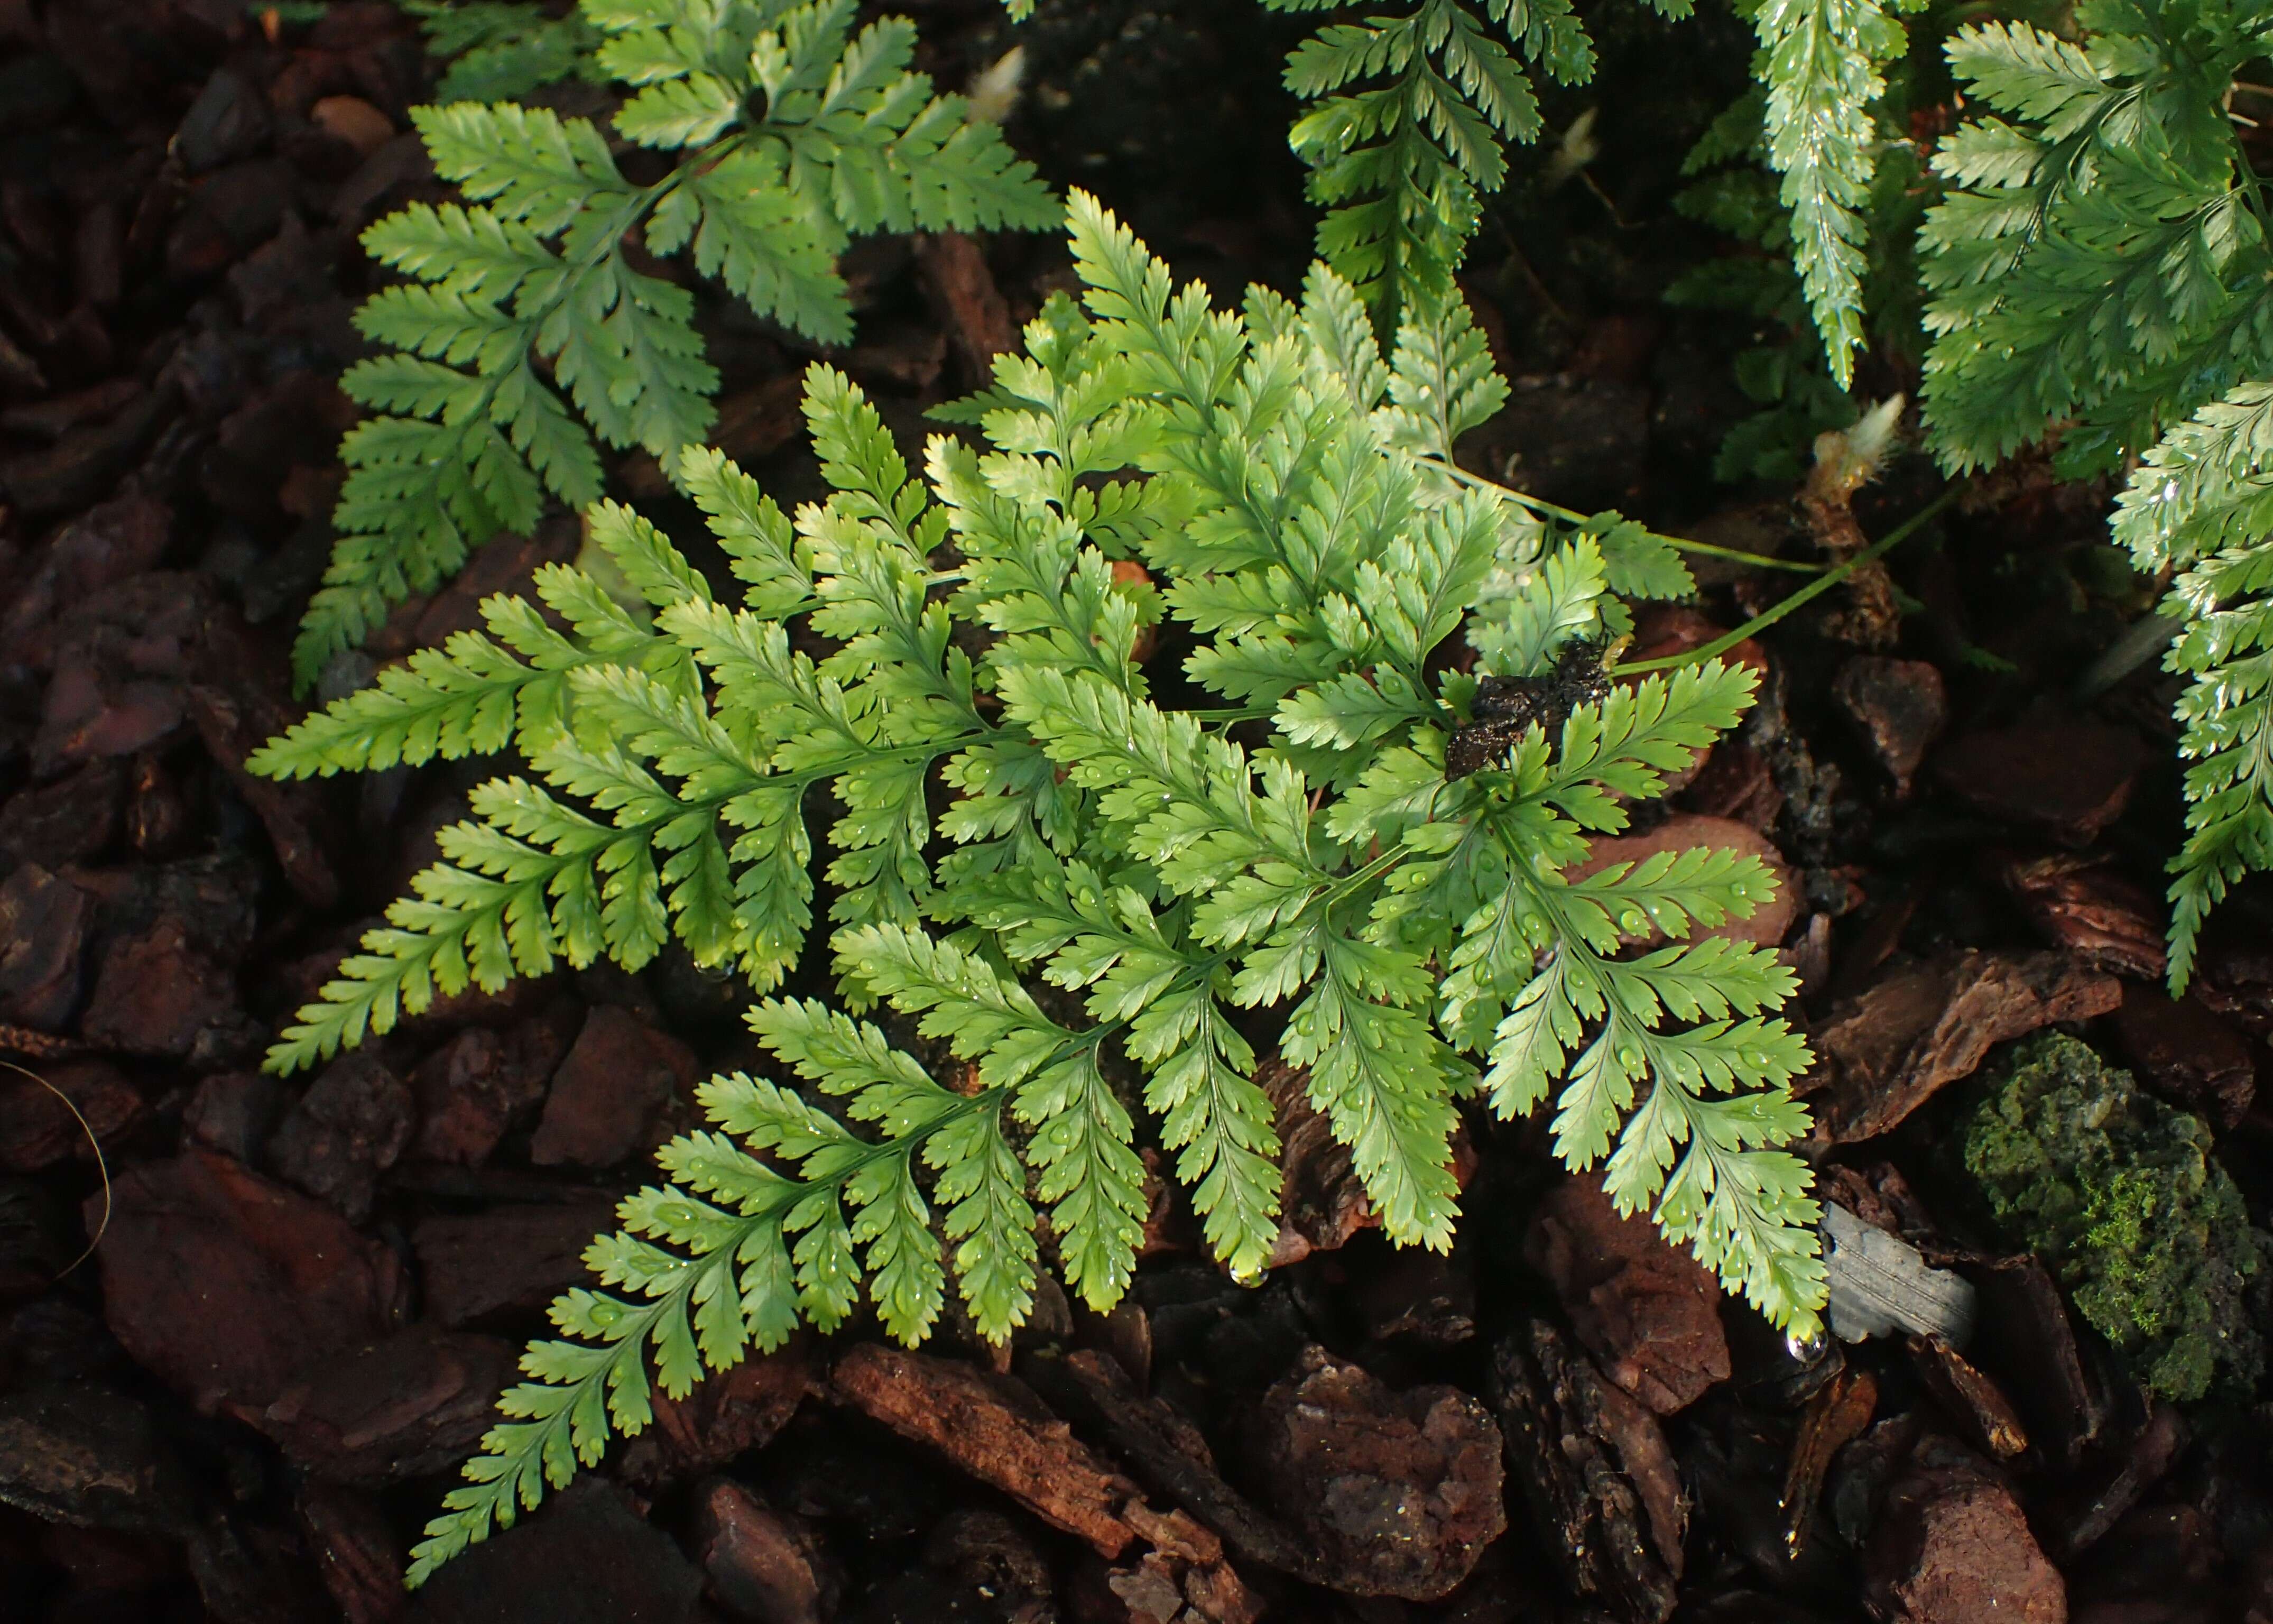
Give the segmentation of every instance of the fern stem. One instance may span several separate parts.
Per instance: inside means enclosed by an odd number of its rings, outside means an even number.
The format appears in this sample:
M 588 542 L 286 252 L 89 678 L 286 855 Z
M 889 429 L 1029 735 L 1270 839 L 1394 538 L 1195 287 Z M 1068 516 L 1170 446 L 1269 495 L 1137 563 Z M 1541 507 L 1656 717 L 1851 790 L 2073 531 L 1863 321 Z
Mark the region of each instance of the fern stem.
M 1714 641 L 1684 653 L 1632 663 L 1617 663 L 1607 667 L 1607 674 L 1617 677 L 1702 663 L 1729 651 L 1739 643 L 1777 623 L 1796 610 L 1847 578 L 1864 563 L 1883 556 L 1955 500 L 1962 487 L 1953 485 L 1870 546 L 1828 570 L 1754 618 Z
M 1448 461 L 1426 456 L 1418 459 L 1427 465 L 1474 487 L 1497 492 L 1536 513 L 1573 524 L 1584 524 L 1590 516 L 1466 470 Z M 1752 567 L 1812 574 L 1821 573 L 1828 567 L 1817 563 L 1767 557 L 1738 549 L 1652 530 L 1646 534 L 1677 549 L 1737 562 Z

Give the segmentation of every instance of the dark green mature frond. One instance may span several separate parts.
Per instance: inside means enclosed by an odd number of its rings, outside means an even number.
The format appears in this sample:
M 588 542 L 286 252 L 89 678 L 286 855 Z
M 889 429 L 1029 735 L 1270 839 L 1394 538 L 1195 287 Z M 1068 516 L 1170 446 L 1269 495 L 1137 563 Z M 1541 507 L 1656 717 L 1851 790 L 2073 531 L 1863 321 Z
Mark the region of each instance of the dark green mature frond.
M 1409 303 L 1444 301 L 1486 194 L 1500 190 L 1506 174 L 1504 142 L 1536 140 L 1542 119 L 1526 64 L 1569 86 L 1590 79 L 1594 64 L 1593 42 L 1566 0 L 1399 0 L 1358 20 L 1331 23 L 1297 48 L 1288 59 L 1285 82 L 1298 96 L 1319 104 L 1296 122 L 1290 135 L 1294 150 L 1311 169 L 1310 196 L 1327 210 L 1317 237 L 1321 258 L 1355 289 L 1389 331 Z M 1272 11 L 1304 12 L 1339 9 L 1344 0 L 1263 0 Z
M 1947 47 L 1952 70 L 1990 112 L 1945 140 L 1933 161 L 1953 191 L 1929 215 L 1920 242 L 1932 344 L 1923 392 L 1932 440 L 1947 466 L 1963 470 L 1995 462 L 2042 435 L 2051 420 L 2077 419 L 2062 438 L 2061 463 L 2076 471 L 2109 469 L 2212 397 L 2273 367 L 2273 314 L 2262 199 L 2236 146 L 2222 101 L 2233 71 L 2259 49 L 2254 28 L 2232 19 L 2221 33 L 2208 11 L 2189 29 L 2181 8 L 2106 5 L 2079 13 L 2093 32 L 2077 45 L 2023 24 L 1984 24 L 1961 30 Z
M 576 11 L 556 18 L 536 0 L 395 0 L 401 10 L 419 19 L 430 55 L 448 64 L 435 89 L 440 102 L 513 102 L 573 77 L 594 84 L 606 81 L 594 56 L 602 35 Z
M 2114 529 L 2143 573 L 2179 570 L 2163 611 L 2185 622 L 2164 664 L 2193 680 L 2177 705 L 2180 756 L 2193 763 L 2185 777 L 2187 840 L 2172 863 L 2170 983 L 2175 996 L 2191 978 L 2200 929 L 2208 913 L 2245 874 L 2273 868 L 2273 383 L 2243 385 L 2175 426 L 2146 455 L 2119 500 Z
M 642 187 L 624 180 L 598 128 L 541 109 L 461 102 L 414 112 L 439 176 L 458 185 L 469 205 L 414 206 L 371 227 L 364 246 L 409 281 L 377 293 L 357 315 L 360 330 L 386 351 L 349 370 L 341 387 L 374 414 L 342 443 L 349 472 L 333 522 L 340 538 L 295 650 L 296 673 L 304 688 L 340 650 L 363 642 L 402 598 L 437 588 L 493 534 L 530 530 L 551 499 L 581 507 L 600 493 L 599 447 L 642 447 L 664 462 L 709 433 L 717 374 L 704 358 L 689 293 L 626 262 L 622 244 L 636 230 L 657 255 L 683 252 L 761 314 L 828 343 L 850 340 L 850 302 L 834 261 L 852 236 L 881 229 L 976 229 L 1051 224 L 1056 211 L 1031 165 L 1011 154 L 997 130 L 911 70 L 912 26 L 887 18 L 854 34 L 851 4 L 738 0 L 689 9 L 673 0 L 586 0 L 581 25 L 600 41 L 597 63 L 635 91 L 612 121 L 622 138 L 682 157 L 664 178 Z
M 1349 282 L 1317 267 L 1298 304 L 1255 289 L 1241 312 L 1216 311 L 1088 197 L 1075 197 L 1070 230 L 1086 308 L 1053 300 L 961 418 L 985 443 L 935 437 L 919 475 L 848 380 L 813 368 L 806 412 L 829 496 L 786 516 L 717 454 L 690 451 L 672 465 L 731 560 L 738 604 L 629 509 L 599 502 L 587 515 L 626 604 L 574 569 L 544 577 L 564 633 L 513 598 L 489 605 L 490 628 L 338 703 L 266 750 L 259 771 L 299 775 L 517 743 L 538 776 L 485 785 L 443 853 L 272 1052 L 276 1069 L 302 1067 L 457 989 L 607 954 L 635 967 L 671 937 L 766 991 L 806 955 L 822 845 L 834 899 L 827 964 L 844 1006 L 897 1011 L 927 1061 L 820 1003 L 766 1001 L 752 1017 L 782 1076 L 715 1079 L 702 1096 L 715 1126 L 664 1151 L 668 1185 L 634 1196 L 589 1256 L 600 1284 L 562 1297 L 498 1425 L 416 1553 L 414 1577 L 503 1524 L 650 1417 L 649 1385 L 671 1393 L 807 1323 L 831 1328 L 866 1303 L 891 1335 L 920 1341 L 955 1287 L 984 1335 L 1006 1336 L 1033 1304 L 1044 1218 L 1066 1286 L 1102 1312 L 1128 1289 L 1151 1203 L 1141 1141 L 1166 1151 L 1214 1254 L 1246 1282 L 1265 1271 L 1279 1238 L 1276 1114 L 1254 1073 L 1267 1041 L 1342 1144 L 1391 1241 L 1447 1248 L 1459 1213 L 1452 1146 L 1464 1098 L 1511 1115 L 1555 1098 L 1557 1150 L 1572 1168 L 1602 1165 L 1622 1207 L 1648 1211 L 1781 1327 L 1808 1328 L 1822 1299 L 1804 1166 L 1777 1148 L 1805 1124 L 1789 1091 L 1806 1048 L 1774 1011 L 1792 983 L 1772 953 L 1702 936 L 1769 896 L 1767 870 L 1726 853 L 1676 854 L 1572 881 L 1568 870 L 1751 703 L 1752 673 L 1714 664 L 1619 688 L 1457 780 L 1444 760 L 1477 687 L 1440 657 L 1462 630 L 1497 671 L 1535 675 L 1570 636 L 1597 635 L 1629 594 L 1685 588 L 1678 561 L 1612 514 L 1560 538 L 1498 495 L 1449 478 L 1442 453 L 1502 393 L 1464 312 L 1415 303 L 1384 357 Z M 1165 613 L 1183 622 L 1189 673 L 1234 703 L 1202 711 L 1163 703 L 1142 634 Z M 843 808 L 820 840 L 804 821 L 813 790 Z
M 2172 866 L 2170 981 L 2187 984 L 2204 916 L 2245 874 L 2273 865 L 2273 771 L 2266 643 L 2273 629 L 2267 598 L 2273 509 L 2266 500 L 2269 379 L 2273 377 L 2273 273 L 2263 187 L 2237 141 L 2226 104 L 2236 71 L 2265 52 L 2272 26 L 2258 9 L 2101 0 L 2079 8 L 2080 41 L 2015 23 L 1965 28 L 1949 44 L 1951 66 L 1989 112 L 1945 141 L 1934 162 L 1954 189 L 1929 217 L 1920 242 L 1933 332 L 1924 389 L 1932 438 L 1945 463 L 1962 470 L 1998 461 L 2061 422 L 2057 464 L 2068 471 L 2104 470 L 2138 458 L 2115 513 L 2115 532 L 2143 573 L 2179 572 L 2163 611 L 2184 623 L 2165 665 L 2193 679 L 2179 703 L 2188 838 Z

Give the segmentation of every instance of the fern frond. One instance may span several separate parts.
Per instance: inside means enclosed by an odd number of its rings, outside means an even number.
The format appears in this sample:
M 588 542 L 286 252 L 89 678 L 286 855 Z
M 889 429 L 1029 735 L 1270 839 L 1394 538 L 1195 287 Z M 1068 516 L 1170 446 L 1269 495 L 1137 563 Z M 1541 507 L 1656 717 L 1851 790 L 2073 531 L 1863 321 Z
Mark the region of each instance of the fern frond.
M 861 392 L 827 366 L 809 371 L 805 412 L 828 495 L 788 516 L 715 451 L 671 460 L 745 590 L 738 605 L 629 508 L 596 502 L 586 519 L 611 579 L 554 568 L 538 584 L 562 630 L 516 599 L 492 601 L 489 632 L 408 665 L 270 747 L 260 770 L 297 775 L 514 742 L 539 778 L 487 785 L 431 870 L 283 1036 L 270 1064 L 304 1066 L 460 989 L 606 954 L 635 967 L 671 939 L 767 990 L 807 956 L 821 853 L 835 898 L 827 967 L 844 1011 L 888 1003 L 959 1068 L 949 1087 L 838 1009 L 768 1000 L 753 1017 L 781 1075 L 716 1079 L 702 1096 L 715 1127 L 666 1151 L 670 1185 L 634 1197 L 591 1256 L 599 1286 L 564 1297 L 489 1440 L 417 1552 L 417 1575 L 524 1510 L 649 1417 L 649 1387 L 671 1392 L 806 1323 L 833 1328 L 866 1303 L 891 1335 L 919 1341 L 941 1314 L 950 1278 L 984 1335 L 1007 1336 L 1034 1304 L 1045 1213 L 1066 1285 L 1101 1312 L 1129 1289 L 1149 1207 L 1142 1142 L 1167 1152 L 1214 1254 L 1244 1281 L 1265 1270 L 1277 1244 L 1280 1151 L 1256 1053 L 1268 1041 L 1341 1145 L 1391 1242 L 1448 1247 L 1459 1209 L 1452 1146 L 1464 1096 L 1510 1115 L 1556 1099 L 1555 1142 L 1788 1328 L 1805 1330 L 1822 1300 L 1803 1166 L 1780 1150 L 1805 1124 L 1789 1091 L 1806 1047 L 1775 1013 L 1792 981 L 1772 953 L 1702 935 L 1767 898 L 1767 871 L 1729 853 L 1669 853 L 1572 882 L 1564 875 L 1750 703 L 1754 673 L 1714 664 L 1647 678 L 1515 739 L 1489 768 L 1448 780 L 1444 752 L 1480 690 L 1443 657 L 1462 633 L 1504 674 L 1526 675 L 1639 595 L 1686 586 L 1679 564 L 1615 515 L 1551 532 L 1497 494 L 1446 483 L 1441 454 L 1501 389 L 1463 312 L 1421 304 L 1384 358 L 1352 284 L 1320 267 L 1298 304 L 1262 292 L 1219 312 L 1086 196 L 1069 220 L 1087 309 L 1054 300 L 983 396 L 955 411 L 983 443 L 934 438 L 917 470 Z M 785 15 L 762 69 L 789 93 L 825 97 L 840 4 Z M 1139 633 L 1166 615 L 1190 646 L 1186 672 L 1237 703 L 1178 709 Z M 806 796 L 824 787 L 842 808 L 821 842 L 806 831 Z M 888 38 L 838 87 L 900 72 Z
M 2078 47 L 2025 24 L 1982 24 L 1959 31 L 1948 46 L 1952 69 L 1992 113 L 1945 141 L 1934 162 L 1954 189 L 1928 215 L 1920 246 L 1932 343 L 1923 391 L 1932 441 L 1947 466 L 1962 470 L 1996 462 L 2041 434 L 2051 419 L 2081 419 L 2062 439 L 2061 464 L 2072 471 L 2105 470 L 2150 443 L 2166 425 L 2270 367 L 2267 273 L 2273 266 L 2254 184 L 2234 143 L 2218 91 L 2259 48 L 2252 32 L 2230 24 L 2181 39 L 2141 14 L 2104 12 L 2092 18 L 2103 28 Z
M 2273 867 L 2273 384 L 2253 382 L 2203 407 L 2150 448 L 2119 499 L 2113 529 L 2143 574 L 2179 569 L 2163 611 L 2185 622 L 2164 664 L 2192 680 L 2178 704 L 2180 757 L 2193 763 L 2185 778 L 2187 839 L 2172 866 L 2169 982 L 2176 996 L 2191 979 L 2201 928 L 2209 911 L 2244 875 Z
M 1952 67 L 1992 112 L 1945 142 L 1935 165 L 1954 184 L 1920 238 L 1934 333 L 1924 389 L 1932 438 L 1945 464 L 1962 470 L 1996 461 L 2066 419 L 2055 464 L 2068 472 L 2100 470 L 2138 458 L 2117 506 L 2113 530 L 2143 573 L 2179 572 L 2162 609 L 2183 623 L 2164 664 L 2192 680 L 2178 703 L 2188 838 L 2172 864 L 2170 979 L 2174 990 L 2190 979 L 2204 918 L 2243 876 L 2273 863 L 2273 769 L 2268 766 L 2267 585 L 2269 376 L 2273 376 L 2273 264 L 2262 184 L 2235 139 L 2225 102 L 2235 72 L 2263 52 L 2262 23 L 2223 10 L 2182 19 L 2157 11 L 2093 7 L 2079 42 L 2017 22 L 1962 29 L 1948 47 Z
M 835 259 L 853 235 L 878 229 L 1039 228 L 1056 212 L 1032 167 L 1009 152 L 998 130 L 906 68 L 914 36 L 905 21 L 885 19 L 852 36 L 850 6 L 734 0 L 694 8 L 598 0 L 584 8 L 576 41 L 600 40 L 599 66 L 639 88 L 614 117 L 617 134 L 679 160 L 651 186 L 626 181 L 596 126 L 543 109 L 461 100 L 413 115 L 438 172 L 473 205 L 414 205 L 370 228 L 365 247 L 411 281 L 379 290 L 357 315 L 365 335 L 395 350 L 350 368 L 342 387 L 377 416 L 342 443 L 349 475 L 333 521 L 340 540 L 295 647 L 295 676 L 304 689 L 340 650 L 361 643 L 403 597 L 434 590 L 496 532 L 528 533 L 551 499 L 581 508 L 599 494 L 598 440 L 668 459 L 709 433 L 718 375 L 704 358 L 687 291 L 626 262 L 622 244 L 635 230 L 657 255 L 690 251 L 697 272 L 720 280 L 759 313 L 831 344 L 851 339 L 850 302 Z M 488 6 L 450 27 L 449 41 L 484 49 L 571 35 L 536 29 L 528 7 Z
M 1385 332 L 1394 332 L 1408 304 L 1442 305 L 1453 296 L 1452 276 L 1480 215 L 1482 195 L 1499 191 L 1506 175 L 1504 141 L 1533 142 L 1542 128 L 1537 98 L 1524 64 L 1542 69 L 1560 85 L 1583 84 L 1593 76 L 1593 44 L 1566 0 L 1482 0 L 1479 9 L 1459 0 L 1400 0 L 1394 10 L 1323 27 L 1289 56 L 1285 83 L 1296 95 L 1318 104 L 1294 124 L 1290 143 L 1311 170 L 1311 199 L 1327 209 L 1317 234 L 1320 257 L 1359 291 Z M 1332 9 L 1325 0 L 1263 0 L 1269 10 L 1300 12 Z
M 1763 51 L 1757 72 L 1767 86 L 1764 118 L 1767 161 L 1783 177 L 1780 200 L 1789 212 L 1794 260 L 1837 385 L 1843 390 L 1852 380 L 1853 351 L 1863 341 L 1863 281 L 1866 265 L 1864 215 L 1877 162 L 1872 108 L 1886 88 L 1880 67 L 1905 49 L 1905 33 L 1883 0 L 1762 0 L 1752 16 Z
M 600 35 L 575 11 L 557 19 L 532 0 L 396 0 L 401 10 L 419 19 L 430 56 L 449 63 L 435 90 L 441 102 L 511 102 L 570 78 L 600 83 L 603 78 L 593 57 Z

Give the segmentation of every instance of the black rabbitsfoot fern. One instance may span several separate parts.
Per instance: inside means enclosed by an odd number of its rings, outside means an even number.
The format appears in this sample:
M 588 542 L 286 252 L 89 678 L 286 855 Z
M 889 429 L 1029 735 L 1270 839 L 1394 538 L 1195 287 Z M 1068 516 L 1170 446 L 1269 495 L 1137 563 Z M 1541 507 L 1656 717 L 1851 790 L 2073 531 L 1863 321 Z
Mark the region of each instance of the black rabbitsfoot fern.
M 491 535 L 533 528 L 549 496 L 581 508 L 600 495 L 602 471 L 595 440 L 666 457 L 709 433 L 717 374 L 705 359 L 687 290 L 638 267 L 625 250 L 634 233 L 653 256 L 683 252 L 759 313 L 825 343 L 851 337 L 850 304 L 835 260 L 851 236 L 873 231 L 1051 226 L 1059 207 L 995 130 L 910 68 L 914 26 L 889 17 L 854 32 L 855 0 L 583 0 L 581 19 L 602 37 L 596 65 L 634 92 L 612 121 L 624 140 L 676 157 L 664 177 L 643 186 L 626 178 L 599 128 L 542 109 L 457 102 L 413 113 L 439 175 L 460 187 L 467 204 L 414 205 L 371 226 L 363 241 L 374 257 L 410 279 L 379 291 L 357 313 L 359 329 L 386 351 L 349 369 L 341 387 L 374 413 L 341 444 L 348 475 L 333 519 L 339 540 L 295 647 L 296 676 L 304 688 L 339 650 L 360 643 L 400 599 L 438 586 Z
M 1808 1051 L 1777 1011 L 1794 984 L 1772 951 L 1694 933 L 1751 914 L 1774 883 L 1759 860 L 1722 850 L 1669 853 L 1572 882 L 1570 868 L 1752 703 L 1754 675 L 1713 661 L 1620 687 L 1498 743 L 1481 768 L 1447 778 L 1444 756 L 1486 675 L 1530 677 L 1603 625 L 1609 556 L 1677 590 L 1677 560 L 1638 570 L 1634 537 L 1588 530 L 1557 544 L 1502 498 L 1447 477 L 1451 442 L 1505 395 L 1461 304 L 1413 304 L 1386 356 L 1354 288 L 1318 266 L 1299 305 L 1257 288 L 1238 312 L 1212 309 L 1087 197 L 1076 195 L 1070 229 L 1086 309 L 1056 297 L 959 418 L 986 445 L 935 437 L 912 477 L 873 408 L 837 373 L 814 369 L 806 409 L 833 495 L 789 517 L 717 454 L 691 449 L 671 464 L 730 560 L 741 601 L 724 602 L 653 527 L 604 503 L 590 523 L 638 601 L 620 604 L 579 570 L 548 568 L 536 588 L 566 632 L 518 598 L 490 600 L 487 633 L 465 633 L 302 723 L 257 758 L 270 776 L 324 774 L 518 746 L 533 775 L 489 782 L 429 868 L 270 1055 L 279 1071 L 309 1064 L 461 989 L 606 957 L 637 968 L 674 932 L 700 962 L 736 966 L 765 993 L 800 959 L 817 894 L 807 795 L 825 785 L 846 810 L 826 833 L 833 967 L 843 1005 L 766 996 L 749 1013 L 779 1077 L 718 1076 L 701 1091 L 712 1126 L 665 1147 L 666 1183 L 631 1197 L 589 1256 L 598 1286 L 564 1296 L 478 1457 L 416 1553 L 414 1580 L 517 1515 L 650 1417 L 650 1398 L 867 1304 L 889 1335 L 919 1341 L 954 1289 L 988 1338 L 1023 1321 L 1046 1255 L 1073 1292 L 1102 1309 L 1128 1288 L 1147 1208 L 1140 1132 L 1169 1152 L 1214 1255 L 1243 1281 L 1266 1266 L 1280 1193 L 1272 1109 L 1252 1077 L 1260 1042 L 1301 1069 L 1393 1242 L 1448 1246 L 1458 1210 L 1450 1145 L 1462 1100 L 1511 1117 L 1557 1097 L 1553 1143 L 1788 1330 L 1811 1330 L 1824 1293 L 1804 1164 L 1782 1148 L 1807 1121 L 1789 1089 Z M 882 1004 L 970 1065 L 950 1088 L 857 1014 Z M 1180 676 L 1147 671 L 1140 634 L 1167 613 L 1197 639 Z M 1160 697 L 1189 681 L 1221 703 L 1187 710 Z M 1477 673 L 1442 658 L 1465 629 Z

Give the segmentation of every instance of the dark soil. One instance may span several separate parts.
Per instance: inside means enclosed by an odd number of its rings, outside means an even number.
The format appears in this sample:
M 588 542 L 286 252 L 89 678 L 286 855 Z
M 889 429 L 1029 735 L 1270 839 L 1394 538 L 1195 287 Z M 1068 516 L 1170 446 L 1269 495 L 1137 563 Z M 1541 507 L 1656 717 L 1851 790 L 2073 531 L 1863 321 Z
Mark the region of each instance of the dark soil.
M 746 1063 L 733 990 L 672 959 L 641 975 L 566 974 L 439 1010 L 306 1079 L 259 1075 L 266 1041 L 431 853 L 483 763 L 285 788 L 245 775 L 245 753 L 296 716 L 282 653 L 326 555 L 354 304 L 373 284 L 355 234 L 382 212 L 437 191 L 406 120 L 433 71 L 391 5 L 351 3 L 272 39 L 239 0 L 0 0 L 0 1045 L 19 1068 L 0 1073 L 0 1621 L 424 1620 L 1091 1621 L 1392 1620 L 2139 1624 L 2273 1619 L 2273 1407 L 2149 1403 L 2034 1261 L 1996 1247 L 1940 1154 L 1963 1083 L 2002 1041 L 2064 1023 L 2205 1120 L 2261 1220 L 2273 1188 L 2257 1086 L 2273 1015 L 2263 899 L 2229 901 L 2194 998 L 2163 999 L 2161 866 L 2178 830 L 2167 686 L 2149 669 L 2087 702 L 2076 681 L 2143 603 L 2107 553 L 2104 490 L 2064 488 L 2024 460 L 1893 555 L 1887 626 L 1836 596 L 1742 651 L 1767 671 L 1760 706 L 1633 842 L 1760 849 L 1790 881 L 1771 935 L 1804 977 L 1823 1187 L 1862 1227 L 1970 1282 L 1977 1326 L 1795 1350 L 1547 1154 L 1542 1124 L 1472 1121 L 1463 1237 L 1450 1259 L 1387 1249 L 1327 1139 L 1288 1102 L 1289 1227 L 1266 1286 L 1235 1289 L 1167 1223 L 1125 1305 L 1100 1320 L 1050 1292 L 1008 1351 L 949 1331 L 918 1355 L 859 1330 L 802 1342 L 711 1383 L 544 1510 L 406 1598 L 400 1567 L 557 1292 L 711 1064 Z M 1515 393 L 1463 455 L 1554 500 L 1804 556 L 1811 512 L 1789 490 L 1715 487 L 1711 455 L 1744 405 L 1728 363 L 1755 335 L 1661 304 L 1671 272 L 1722 246 L 1668 213 L 1680 152 L 1742 83 L 1748 36 L 1729 19 L 1686 23 L 1677 57 L 1642 12 L 1602 23 L 1599 85 L 1547 96 L 1549 128 L 1603 107 L 1596 187 L 1512 185 L 1479 240 L 1468 288 Z M 1297 29 L 1243 0 L 1043 0 L 1013 139 L 1061 184 L 1088 185 L 1218 297 L 1299 281 L 1310 235 L 1277 66 Z M 860 338 L 836 356 L 909 439 L 1070 273 L 1058 241 L 864 243 L 851 255 Z M 819 470 L 791 431 L 804 343 L 708 302 L 725 446 L 786 503 L 815 494 Z M 340 692 L 578 545 L 572 518 L 496 545 L 328 677 Z M 941 80 L 959 84 L 1012 41 L 995 0 L 909 0 Z M 1749 575 L 1639 628 L 1652 653 L 1695 646 L 1771 601 Z M 1876 536 L 1940 488 L 1915 454 L 1857 496 L 1853 517 Z M 617 464 L 620 490 L 659 497 L 651 462 Z

